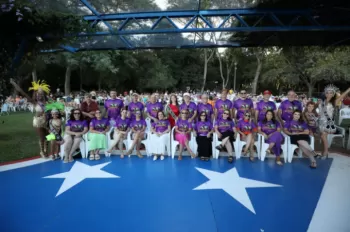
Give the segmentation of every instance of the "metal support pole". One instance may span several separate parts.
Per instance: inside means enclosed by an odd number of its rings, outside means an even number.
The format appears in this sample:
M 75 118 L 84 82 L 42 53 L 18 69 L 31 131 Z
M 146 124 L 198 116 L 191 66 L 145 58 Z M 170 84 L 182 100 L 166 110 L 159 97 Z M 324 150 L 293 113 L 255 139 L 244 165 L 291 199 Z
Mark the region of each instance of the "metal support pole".
M 234 91 L 236 91 L 236 76 L 237 66 L 237 62 L 235 62 L 234 65 L 235 65 L 234 72 Z

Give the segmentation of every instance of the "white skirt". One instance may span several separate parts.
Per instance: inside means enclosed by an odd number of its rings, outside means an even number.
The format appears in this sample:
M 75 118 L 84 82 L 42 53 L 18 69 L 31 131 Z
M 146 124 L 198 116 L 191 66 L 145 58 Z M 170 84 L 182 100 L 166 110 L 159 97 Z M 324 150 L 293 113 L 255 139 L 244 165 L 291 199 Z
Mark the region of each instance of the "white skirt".
M 159 137 L 155 134 L 151 134 L 150 139 L 150 144 L 149 149 L 148 149 L 150 154 L 165 154 L 165 149 L 166 145 L 168 145 L 170 141 L 170 137 L 169 134 L 166 134 L 162 135 Z M 170 149 L 169 146 L 168 149 Z

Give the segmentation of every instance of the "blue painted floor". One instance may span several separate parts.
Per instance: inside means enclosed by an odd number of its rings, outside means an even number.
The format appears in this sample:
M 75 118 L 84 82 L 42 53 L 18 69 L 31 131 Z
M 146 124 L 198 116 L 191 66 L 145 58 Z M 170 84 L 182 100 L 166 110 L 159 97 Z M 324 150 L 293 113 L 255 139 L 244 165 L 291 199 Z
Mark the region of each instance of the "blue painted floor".
M 281 167 L 275 164 L 273 160 L 250 162 L 245 158 L 237 160 L 235 164 L 230 164 L 223 158 L 206 162 L 185 158 L 181 161 L 169 159 L 154 161 L 150 158 L 140 159 L 136 157 L 120 159 L 118 155 L 110 158 L 103 158 L 99 161 L 79 160 L 73 163 L 64 164 L 60 161 L 52 161 L 10 171 L 0 172 L 1 189 L 0 194 L 0 232 L 60 232 L 65 231 L 86 232 L 91 231 L 110 232 L 236 232 L 262 232 L 306 232 L 309 225 L 333 159 L 319 161 L 317 170 L 310 169 L 308 159 L 295 159 L 292 164 L 286 164 Z M 226 172 L 238 172 L 239 177 L 281 186 L 279 187 L 245 188 L 255 212 L 254 213 L 238 200 L 222 189 L 211 189 L 193 190 L 210 180 L 197 169 L 210 171 L 217 177 Z M 89 166 L 106 163 L 100 172 L 114 177 L 104 178 L 86 178 L 72 186 L 68 185 L 81 177 L 73 169 L 85 168 L 92 176 L 93 171 L 89 171 Z M 241 184 L 228 177 L 224 179 L 220 177 L 219 185 L 225 186 L 240 196 L 244 196 Z M 52 177 L 43 178 L 70 171 L 69 179 Z M 61 187 L 66 190 L 56 197 Z

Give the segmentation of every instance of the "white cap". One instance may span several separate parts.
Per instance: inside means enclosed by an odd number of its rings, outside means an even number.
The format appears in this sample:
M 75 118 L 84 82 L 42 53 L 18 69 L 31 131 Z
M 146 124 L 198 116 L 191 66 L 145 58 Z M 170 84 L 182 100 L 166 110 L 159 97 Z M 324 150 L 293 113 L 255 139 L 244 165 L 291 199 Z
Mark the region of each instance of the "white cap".
M 190 97 L 190 94 L 186 92 L 186 93 L 183 94 L 183 97 L 187 96 Z

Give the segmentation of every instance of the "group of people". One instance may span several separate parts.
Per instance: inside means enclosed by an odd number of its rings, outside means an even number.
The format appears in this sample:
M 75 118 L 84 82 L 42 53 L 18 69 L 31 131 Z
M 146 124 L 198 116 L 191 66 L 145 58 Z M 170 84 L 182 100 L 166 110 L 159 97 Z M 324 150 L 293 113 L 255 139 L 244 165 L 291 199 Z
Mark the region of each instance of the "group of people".
M 45 83 L 38 83 L 33 86 L 34 93 L 31 99 L 15 82 L 11 81 L 15 88 L 24 96 L 35 105 L 35 114 L 33 124 L 39 133 L 40 154 L 46 157 L 48 150 L 46 145 L 47 139 L 51 134 L 52 154 L 53 159 L 58 158 L 59 146 L 64 143 L 64 162 L 72 162 L 74 154 L 79 146 L 84 134 L 88 133 L 90 160 L 100 160 L 100 151 L 105 149 L 105 155 L 110 156 L 117 145 L 121 153 L 121 158 L 132 153 L 136 147 L 136 154 L 141 158 L 140 147 L 142 140 L 146 139 L 146 130 L 147 126 L 145 118 L 149 117 L 151 121 L 150 134 L 156 145 L 147 150 L 154 155 L 154 160 L 164 158 L 166 144 L 170 142 L 169 133 L 175 126 L 175 140 L 179 142 L 178 159 L 181 160 L 183 151 L 185 147 L 193 159 L 197 155 L 203 160 L 209 160 L 212 153 L 211 143 L 214 132 L 222 143 L 215 148 L 221 151 L 226 149 L 228 153 L 228 162 L 234 162 L 233 143 L 236 138 L 246 142 L 242 152 L 249 157 L 250 161 L 254 162 L 254 145 L 257 132 L 261 134 L 269 145 L 267 153 L 276 155 L 276 164 L 283 165 L 280 158 L 281 152 L 281 145 L 285 139 L 282 132 L 290 136 L 291 143 L 296 145 L 310 158 L 310 167 L 315 169 L 317 165 L 315 157 L 324 158 L 328 156 L 327 134 L 336 132 L 334 117 L 335 108 L 339 101 L 350 92 L 350 87 L 340 97 L 336 95 L 337 87 L 330 85 L 325 88 L 325 98 L 317 103 L 313 102 L 308 102 L 304 110 L 300 101 L 296 100 L 296 95 L 294 91 L 288 91 L 288 100 L 284 100 L 277 109 L 275 102 L 270 101 L 271 91 L 263 91 L 263 99 L 255 105 L 244 90 L 239 91 L 239 97 L 234 101 L 227 99 L 228 90 L 224 90 L 214 104 L 210 103 L 208 94 L 202 94 L 200 103 L 196 104 L 192 101 L 189 93 L 184 93 L 182 105 L 178 103 L 178 97 L 174 94 L 170 94 L 169 103 L 164 105 L 158 101 L 156 93 L 152 95 L 146 105 L 141 102 L 137 93 L 133 93 L 130 102 L 125 106 L 123 100 L 118 98 L 115 90 L 110 91 L 110 97 L 104 103 L 104 110 L 101 111 L 96 102 L 92 100 L 90 94 L 86 94 L 84 101 L 79 108 L 72 109 L 70 116 L 65 125 L 65 134 L 62 139 L 62 122 L 59 118 L 59 110 L 51 107 L 49 120 L 45 117 L 48 89 Z M 323 144 L 323 151 L 321 155 L 316 154 L 310 145 L 310 136 L 319 131 Z M 198 151 L 192 151 L 189 145 L 191 133 L 194 133 L 198 147 Z M 129 133 L 131 133 L 132 143 L 124 153 L 123 141 Z M 106 148 L 107 133 L 113 126 L 112 143 Z

